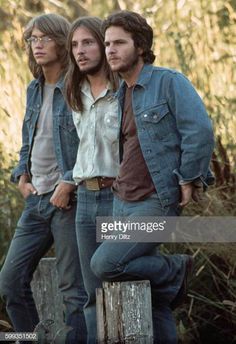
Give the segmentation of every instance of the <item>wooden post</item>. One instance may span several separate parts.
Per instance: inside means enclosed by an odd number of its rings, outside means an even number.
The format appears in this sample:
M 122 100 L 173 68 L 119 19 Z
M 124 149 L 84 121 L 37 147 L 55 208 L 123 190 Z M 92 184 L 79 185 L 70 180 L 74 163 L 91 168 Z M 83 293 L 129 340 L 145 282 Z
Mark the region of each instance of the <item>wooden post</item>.
M 97 289 L 96 295 L 97 319 L 97 329 L 98 343 L 101 344 L 129 343 L 136 344 L 153 344 L 153 338 L 152 312 L 151 299 L 151 290 L 149 281 L 132 281 L 128 282 L 103 282 L 103 289 Z
M 51 342 L 55 336 L 58 329 L 62 329 L 64 327 L 63 320 L 63 308 L 62 297 L 58 288 L 58 277 L 56 267 L 56 258 L 42 258 L 37 269 L 35 271 L 33 280 L 31 284 L 32 289 L 34 298 L 39 315 L 40 319 L 40 323 L 36 329 L 40 336 L 45 336 L 45 328 L 49 330 L 44 341 L 45 342 Z

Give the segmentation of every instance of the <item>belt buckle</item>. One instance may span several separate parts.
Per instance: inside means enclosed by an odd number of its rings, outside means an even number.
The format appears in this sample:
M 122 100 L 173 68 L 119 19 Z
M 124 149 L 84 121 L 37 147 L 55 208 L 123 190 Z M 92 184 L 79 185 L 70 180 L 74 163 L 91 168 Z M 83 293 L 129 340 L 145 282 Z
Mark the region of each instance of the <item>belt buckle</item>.
M 100 189 L 99 185 L 98 180 L 97 178 L 90 178 L 92 179 L 85 180 L 85 184 L 87 189 L 93 191 L 99 191 Z

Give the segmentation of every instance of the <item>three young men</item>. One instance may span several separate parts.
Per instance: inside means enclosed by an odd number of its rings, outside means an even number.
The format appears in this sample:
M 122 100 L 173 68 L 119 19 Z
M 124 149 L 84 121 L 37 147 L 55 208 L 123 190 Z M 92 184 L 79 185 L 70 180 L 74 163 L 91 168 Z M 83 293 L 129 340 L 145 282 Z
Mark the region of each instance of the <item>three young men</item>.
M 33 274 L 39 261 L 54 243 L 59 281 L 59 288 L 62 293 L 65 310 L 65 323 L 72 329 L 68 332 L 66 343 L 76 344 L 86 342 L 86 329 L 83 311 L 83 306 L 86 300 L 86 294 L 83 286 L 76 240 L 75 221 L 76 203 L 74 199 L 75 186 L 72 177 L 72 170 L 75 164 L 78 145 L 78 137 L 73 123 L 72 114 L 65 101 L 63 93 L 64 76 L 68 67 L 68 53 L 66 47 L 66 41 L 70 26 L 69 22 L 63 17 L 53 14 L 45 14 L 31 20 L 24 33 L 24 38 L 28 45 L 29 67 L 35 79 L 28 85 L 26 111 L 23 124 L 22 137 L 23 143 L 20 152 L 20 160 L 12 175 L 12 180 L 18 182 L 20 191 L 25 199 L 25 207 L 20 218 L 4 264 L 0 274 L 0 292 L 6 302 L 7 311 L 16 332 L 32 332 L 38 323 L 39 319 L 30 286 Z
M 16 177 L 20 176 L 20 187 L 28 205 L 20 221 L 1 276 L 1 291 L 8 301 L 8 311 L 11 317 L 11 310 L 22 310 L 19 295 L 25 295 L 24 304 L 30 301 L 27 309 L 33 308 L 34 319 L 31 328 L 39 321 L 30 295 L 29 282 L 39 259 L 50 245 L 53 234 L 56 245 L 55 224 L 75 208 L 68 206 L 69 196 L 74 187 L 60 180 L 68 180 L 74 164 L 73 177 L 79 185 L 76 227 L 83 277 L 88 298 L 85 308 L 85 313 L 88 332 L 88 344 L 96 343 L 95 288 L 101 285 L 102 280 L 150 279 L 155 298 L 153 314 L 155 343 L 177 343 L 176 331 L 171 311 L 175 306 L 184 289 L 190 257 L 183 255 L 165 256 L 151 253 L 157 243 L 117 243 L 105 242 L 100 245 L 96 242 L 96 216 L 111 216 L 113 197 L 110 188 L 113 182 L 114 202 L 114 216 L 176 216 L 191 199 L 198 200 L 199 184 L 207 185 L 209 164 L 213 147 L 212 127 L 200 98 L 189 81 L 181 74 L 173 70 L 151 66 L 155 57 L 152 51 L 153 31 L 144 18 L 133 12 L 123 11 L 108 17 L 103 26 L 107 59 L 112 71 L 119 73 L 123 80 L 118 95 L 120 105 L 119 116 L 120 126 L 117 120 L 117 102 L 113 93 L 116 86 L 105 59 L 101 21 L 97 18 L 81 18 L 73 23 L 69 37 L 70 68 L 67 76 L 66 93 L 69 104 L 74 111 L 73 117 L 80 142 L 76 161 L 77 144 L 69 110 L 64 115 L 57 113 L 53 139 L 44 129 L 48 128 L 43 113 L 55 112 L 48 110 L 48 99 L 41 104 L 38 90 L 34 97 L 29 93 L 28 104 L 24 126 L 20 165 L 15 173 Z M 45 80 L 44 91 L 48 95 L 47 84 L 54 84 L 59 80 L 51 76 L 59 76 L 61 69 L 55 68 L 56 74 L 48 72 L 56 60 L 53 48 L 45 52 L 45 46 L 52 44 L 54 35 L 37 27 L 36 32 L 30 33 L 31 54 L 42 69 Z M 43 220 L 34 227 L 41 232 L 43 222 L 50 240 L 43 240 L 33 245 L 33 250 L 23 261 L 21 273 L 15 268 L 9 268 L 11 261 L 15 259 L 20 241 L 28 238 L 28 211 L 32 220 L 31 206 Z M 74 247 L 75 237 L 64 230 L 67 240 L 71 239 L 61 257 L 72 257 L 71 267 L 79 266 L 75 254 L 70 252 Z M 41 139 L 44 135 L 47 147 L 54 145 L 56 161 L 50 153 L 53 149 L 47 150 L 46 155 L 48 163 L 45 167 L 45 151 L 42 157 Z M 13 275 L 23 281 L 23 287 L 13 297 L 11 279 Z M 119 130 L 121 130 L 122 162 L 119 170 L 118 146 Z M 61 95 L 59 86 L 54 87 L 54 97 Z M 34 90 L 41 84 L 38 79 L 29 88 Z M 35 116 L 34 103 L 42 110 Z M 18 324 L 17 313 L 11 318 L 14 324 Z M 27 158 L 31 163 L 30 170 L 25 169 Z M 63 292 L 63 274 L 61 274 L 61 289 Z M 16 330 L 31 330 L 22 328 L 15 326 Z M 66 282 L 72 283 L 71 274 Z M 32 233 L 32 243 L 37 235 Z M 66 210 L 63 214 L 56 207 Z M 40 127 L 34 132 L 36 123 Z M 32 184 L 29 179 L 32 173 Z M 37 146 L 31 142 L 39 142 Z M 33 253 L 37 246 L 37 254 Z

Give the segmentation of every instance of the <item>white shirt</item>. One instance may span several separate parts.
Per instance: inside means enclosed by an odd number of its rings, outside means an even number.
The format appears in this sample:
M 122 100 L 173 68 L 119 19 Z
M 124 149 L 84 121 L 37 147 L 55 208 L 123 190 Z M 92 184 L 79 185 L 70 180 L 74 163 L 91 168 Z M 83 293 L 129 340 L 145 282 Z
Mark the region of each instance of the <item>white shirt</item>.
M 92 96 L 89 83 L 85 81 L 82 86 L 81 93 L 82 91 L 83 112 L 73 112 L 73 118 L 80 141 L 78 150 L 76 163 L 73 170 L 73 178 L 77 184 L 83 180 L 99 176 L 106 177 L 116 177 L 118 173 L 119 163 L 119 136 L 118 113 L 118 101 L 113 94 L 109 87 L 103 90 L 99 96 L 95 99 Z

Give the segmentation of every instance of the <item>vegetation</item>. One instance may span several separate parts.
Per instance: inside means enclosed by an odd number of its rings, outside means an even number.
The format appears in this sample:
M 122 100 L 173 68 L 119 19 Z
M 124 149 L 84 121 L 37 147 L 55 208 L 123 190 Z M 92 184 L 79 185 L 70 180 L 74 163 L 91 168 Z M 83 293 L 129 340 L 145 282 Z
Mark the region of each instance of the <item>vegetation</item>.
M 32 78 L 27 67 L 27 60 L 21 38 L 23 27 L 34 16 L 40 13 L 56 12 L 65 16 L 71 21 L 79 16 L 89 14 L 104 17 L 109 13 L 118 9 L 134 10 L 143 14 L 154 29 L 155 38 L 154 45 L 157 65 L 167 66 L 180 70 L 189 77 L 203 98 L 214 125 L 216 138 L 216 147 L 212 162 L 212 167 L 216 176 L 216 186 L 207 192 L 201 205 L 193 205 L 186 208 L 185 214 L 236 216 L 236 100 L 235 96 L 236 76 L 236 0 L 142 0 L 138 2 L 133 0 L 82 0 L 78 1 L 70 0 L 50 0 L 46 2 L 42 0 L 0 0 L 0 62 L 0 120 L 1 124 L 0 133 L 0 267 L 3 262 L 7 248 L 22 207 L 22 201 L 15 186 L 9 182 L 10 171 L 15 163 L 21 142 L 21 125 L 24 112 L 25 91 L 27 82 Z M 176 311 L 179 335 L 182 343 L 215 343 L 236 343 L 236 262 L 235 244 L 170 245 L 164 249 L 168 252 L 189 252 L 195 255 L 196 267 L 190 286 L 189 295 L 189 303 Z M 0 322 L 0 331 L 8 326 L 5 322 Z M 6 315 L 0 313 L 0 319 L 7 320 Z

